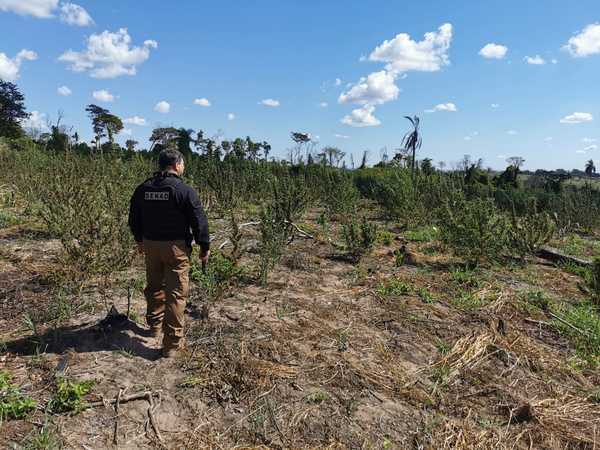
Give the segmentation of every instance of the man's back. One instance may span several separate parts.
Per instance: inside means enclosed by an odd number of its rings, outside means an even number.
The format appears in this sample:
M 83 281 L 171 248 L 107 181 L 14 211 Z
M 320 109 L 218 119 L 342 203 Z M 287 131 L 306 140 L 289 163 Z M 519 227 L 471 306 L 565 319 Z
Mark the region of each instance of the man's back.
M 189 246 L 192 241 L 192 235 L 197 244 L 204 248 L 209 241 L 207 219 L 199 199 L 194 189 L 185 184 L 177 175 L 170 173 L 158 173 L 137 187 L 132 197 L 130 211 L 130 225 L 138 243 L 143 239 L 159 241 L 184 240 Z

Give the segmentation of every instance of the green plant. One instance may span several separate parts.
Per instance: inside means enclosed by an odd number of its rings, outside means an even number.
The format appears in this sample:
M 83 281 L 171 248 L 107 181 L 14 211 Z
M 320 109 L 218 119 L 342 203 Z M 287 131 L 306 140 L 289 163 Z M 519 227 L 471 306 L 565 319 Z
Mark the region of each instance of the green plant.
M 468 202 L 464 197 L 460 197 L 452 202 L 447 202 L 440 212 L 440 222 L 441 236 L 443 243 L 453 249 L 456 254 L 464 258 L 471 263 L 477 264 L 485 260 L 499 259 L 508 247 L 508 233 L 510 226 L 505 216 L 500 212 L 491 199 L 483 199 L 477 198 Z
M 475 294 L 466 291 L 460 290 L 456 296 L 451 297 L 450 302 L 453 306 L 459 309 L 467 311 L 471 311 L 479 309 L 487 303 L 485 299 Z
M 18 387 L 11 383 L 11 376 L 8 372 L 2 371 L 0 374 L 0 425 L 4 420 L 17 419 L 22 419 L 30 412 L 36 408 L 37 402 L 28 396 L 22 393 Z
M 573 306 L 565 303 L 554 305 L 552 308 L 555 318 L 552 323 L 559 332 L 569 338 L 575 347 L 577 356 L 588 366 L 592 368 L 597 368 L 600 364 L 600 313 L 597 306 L 590 302 L 582 302 Z
M 357 260 L 364 255 L 369 253 L 372 249 L 375 243 L 377 236 L 377 225 L 368 221 L 365 215 L 363 216 L 360 223 L 353 217 L 343 224 L 342 225 L 342 234 L 347 251 L 353 258 Z
M 538 290 L 531 290 L 525 292 L 522 296 L 526 303 L 535 307 L 543 311 L 547 311 L 551 304 L 551 299 L 544 291 Z
M 377 294 L 383 298 L 387 298 L 391 296 L 400 296 L 407 295 L 413 292 L 413 286 L 395 278 L 393 278 L 381 283 L 380 283 L 376 290 Z
M 588 280 L 588 284 L 592 292 L 592 296 L 596 303 L 600 302 L 600 258 L 595 258 L 593 264 L 591 271 L 589 273 Z
M 89 380 L 78 382 L 67 380 L 63 378 L 58 378 L 56 381 L 56 389 L 54 395 L 48 405 L 48 409 L 53 413 L 66 413 L 77 414 L 86 408 L 87 404 L 83 398 L 89 393 L 95 381 Z
M 476 269 L 471 269 L 467 267 L 458 266 L 450 269 L 451 278 L 452 282 L 460 286 L 472 288 L 479 288 L 482 284 L 482 275 L 480 271 Z
M 404 237 L 409 240 L 417 242 L 431 242 L 436 240 L 439 235 L 439 231 L 438 227 L 434 226 L 427 227 L 423 227 L 413 230 L 409 230 L 404 233 Z
M 209 263 L 203 271 L 197 259 L 194 257 L 191 267 L 190 276 L 193 281 L 199 284 L 202 289 L 206 294 L 209 300 L 213 302 L 219 301 L 223 296 L 225 292 L 242 272 L 242 268 L 236 265 L 234 261 L 225 257 L 220 251 L 216 251 L 210 255 Z
M 324 402 L 329 400 L 329 398 L 330 398 L 328 393 L 324 391 L 315 391 L 307 396 L 306 398 L 307 402 L 316 404 L 320 404 Z
M 38 430 L 40 431 L 35 430 L 28 434 L 20 448 L 22 450 L 58 450 L 64 448 L 61 440 L 52 432 L 50 424 L 46 423 Z
M 551 240 L 556 230 L 556 225 L 547 212 L 538 212 L 537 203 L 534 199 L 527 214 L 523 216 L 518 216 L 513 204 L 511 219 L 511 226 L 509 230 L 509 239 L 513 249 L 523 258 L 526 254 L 535 254 L 540 247 Z
M 427 289 L 423 287 L 420 287 L 417 293 L 419 297 L 426 303 L 430 304 L 435 302 L 435 299 Z
M 451 349 L 451 346 L 447 343 L 441 339 L 437 338 L 436 337 L 436 341 L 435 345 L 438 351 L 443 355 L 445 355 L 449 353 Z

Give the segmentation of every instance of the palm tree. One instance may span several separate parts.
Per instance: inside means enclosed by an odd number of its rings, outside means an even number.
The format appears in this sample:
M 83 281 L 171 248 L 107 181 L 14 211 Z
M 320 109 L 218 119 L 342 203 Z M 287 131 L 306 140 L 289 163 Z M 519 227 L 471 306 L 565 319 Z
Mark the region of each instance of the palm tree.
M 588 160 L 585 166 L 585 172 L 587 176 L 591 178 L 593 174 L 597 173 L 596 172 L 596 168 L 592 159 L 591 159 L 589 160 Z
M 401 145 L 403 146 L 406 151 L 412 151 L 411 172 L 413 180 L 415 175 L 416 150 L 420 148 L 422 144 L 422 139 L 419 130 L 419 126 L 420 120 L 416 115 L 412 118 L 408 116 L 403 116 L 410 121 L 413 127 L 412 131 L 410 131 L 403 137 Z

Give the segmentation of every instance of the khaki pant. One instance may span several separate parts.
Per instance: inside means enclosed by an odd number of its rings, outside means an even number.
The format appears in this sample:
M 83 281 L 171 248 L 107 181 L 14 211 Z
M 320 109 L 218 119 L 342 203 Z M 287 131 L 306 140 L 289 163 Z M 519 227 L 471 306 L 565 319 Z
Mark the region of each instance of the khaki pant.
M 148 325 L 155 331 L 162 329 L 164 334 L 163 345 L 165 349 L 179 348 L 183 343 L 182 339 L 184 334 L 184 314 L 186 302 L 189 292 L 189 273 L 191 248 L 183 241 L 158 241 L 144 240 L 144 246 L 147 286 L 144 292 L 147 302 L 147 313 L 146 317 Z

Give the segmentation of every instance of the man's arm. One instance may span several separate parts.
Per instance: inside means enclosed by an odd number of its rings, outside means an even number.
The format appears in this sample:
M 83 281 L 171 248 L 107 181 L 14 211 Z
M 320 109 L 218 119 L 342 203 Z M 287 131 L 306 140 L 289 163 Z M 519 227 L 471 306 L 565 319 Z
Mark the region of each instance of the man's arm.
M 135 241 L 139 244 L 143 241 L 143 227 L 141 211 L 138 196 L 139 186 L 134 192 L 130 200 L 130 204 L 128 222 L 129 227 L 134 237 Z
M 185 212 L 190 225 L 195 242 L 201 247 L 202 255 L 206 255 L 210 248 L 210 241 L 208 220 L 199 198 L 195 190 L 191 186 L 188 190 L 187 200 L 185 204 Z

